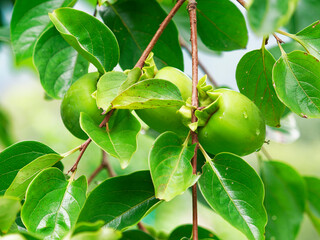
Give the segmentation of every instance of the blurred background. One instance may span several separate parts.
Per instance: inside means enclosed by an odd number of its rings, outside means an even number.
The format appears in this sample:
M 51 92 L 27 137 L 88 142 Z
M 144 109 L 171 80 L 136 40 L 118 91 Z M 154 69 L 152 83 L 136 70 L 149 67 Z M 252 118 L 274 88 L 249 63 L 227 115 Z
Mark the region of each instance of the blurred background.
M 37 72 L 33 67 L 31 62 L 26 62 L 20 66 L 15 65 L 12 51 L 9 44 L 5 42 L 0 42 L 0 151 L 9 145 L 18 141 L 29 140 L 39 141 L 49 146 L 59 153 L 64 153 L 84 142 L 72 136 L 63 125 L 60 115 L 60 101 L 50 100 L 46 97 L 39 80 Z M 268 129 L 269 144 L 265 144 L 265 148 L 274 160 L 282 161 L 292 165 L 301 175 L 320 177 L 320 120 L 303 119 L 297 116 L 289 114 L 282 122 L 282 131 Z M 261 39 L 256 37 L 249 28 L 249 42 L 246 49 L 218 54 L 211 54 L 200 52 L 200 60 L 209 69 L 210 73 L 218 84 L 237 90 L 235 75 L 236 66 L 240 59 L 246 52 L 261 48 Z M 155 229 L 168 233 L 177 226 L 184 223 L 191 223 L 191 195 L 189 191 L 168 203 L 163 203 L 143 220 L 147 225 L 152 225 Z M 199 205 L 199 224 L 212 230 L 223 240 L 246 239 L 242 234 L 232 227 L 220 217 L 211 211 L 204 205 Z M 110 158 L 112 164 L 118 174 L 124 174 L 135 171 L 148 168 L 147 157 L 154 138 L 143 131 L 140 135 L 138 141 L 138 150 L 135 154 L 128 168 L 124 170 L 121 169 L 117 160 Z M 92 143 L 86 152 L 79 166 L 78 175 L 85 174 L 88 178 L 100 163 L 102 155 L 100 150 Z M 13 2 L 9 0 L 0 0 L 0 24 L 4 27 L 8 27 L 12 11 Z M 306 215 L 297 239 L 301 240 L 320 239 Z M 75 7 L 90 13 L 94 11 L 95 0 L 79 0 Z M 185 72 L 191 76 L 191 59 L 188 53 L 184 51 Z M 244 158 L 258 171 L 257 154 L 253 154 Z M 66 170 L 71 167 L 77 156 L 76 154 L 62 160 Z M 103 171 L 98 175 L 90 186 L 90 190 L 108 175 Z M 271 37 L 267 48 L 271 48 L 277 44 Z M 243 11 L 242 7 L 235 1 L 233 2 Z M 199 78 L 205 74 L 199 70 Z M 284 42 L 289 40 L 283 37 Z

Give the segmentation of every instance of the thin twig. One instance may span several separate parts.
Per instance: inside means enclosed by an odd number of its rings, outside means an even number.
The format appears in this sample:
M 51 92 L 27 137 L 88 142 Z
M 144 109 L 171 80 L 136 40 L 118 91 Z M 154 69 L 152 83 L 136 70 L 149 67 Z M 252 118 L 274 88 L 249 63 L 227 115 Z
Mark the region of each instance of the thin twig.
M 93 180 L 104 168 L 103 164 L 101 163 L 98 167 L 91 175 L 88 180 L 88 185 L 90 185 L 90 184 Z
M 76 161 L 69 171 L 67 172 L 75 172 L 82 157 L 88 146 L 91 142 L 92 141 L 91 138 L 88 138 L 85 143 L 81 145 L 80 149 L 80 153 Z M 111 116 L 114 111 L 114 109 L 112 109 L 112 110 L 108 112 L 106 116 L 100 124 L 99 127 L 101 128 L 106 125 L 109 120 Z
M 273 35 L 277 42 L 281 43 L 279 44 L 286 43 L 281 39 L 280 39 L 274 32 Z
M 245 9 L 247 6 L 246 2 L 243 0 L 237 0 Z
M 97 10 L 99 5 L 99 1 L 97 0 L 94 11 L 93 16 L 96 17 L 97 15 Z
M 203 72 L 203 73 L 207 75 L 208 79 L 214 87 L 218 87 L 218 84 L 217 83 L 207 69 L 203 63 L 199 60 L 198 59 L 198 64 L 201 69 Z M 186 49 L 190 56 L 192 57 L 192 52 L 191 50 L 186 43 L 182 38 L 181 35 L 179 38 L 180 46 L 185 49 Z
M 90 184 L 95 177 L 105 168 L 108 173 L 109 177 L 115 177 L 116 175 L 116 174 L 113 169 L 108 160 L 108 158 L 107 154 L 103 149 L 102 152 L 102 159 L 101 163 L 91 175 L 88 180 L 88 184 Z
M 261 152 L 265 155 L 268 160 L 272 160 L 273 158 L 272 157 L 264 147 L 262 147 L 261 150 Z
M 149 233 L 145 226 L 141 223 L 143 222 L 139 222 L 137 225 L 139 229 L 146 233 Z
M 104 150 L 103 152 L 103 156 L 101 165 L 107 170 L 109 177 L 115 177 L 117 175 L 114 171 L 109 161 L 108 162 L 108 157 L 106 152 Z
M 191 38 L 191 42 L 192 50 L 191 48 L 192 56 L 192 105 L 197 109 L 199 105 L 198 100 L 198 93 L 197 89 L 198 79 L 198 64 L 199 66 L 198 58 L 197 35 L 197 21 L 196 10 L 197 2 L 194 0 L 189 0 L 188 9 L 190 20 Z M 197 188 L 195 183 L 192 187 L 192 197 L 193 219 L 193 239 L 198 240 L 198 223 L 197 200 Z M 198 141 L 198 137 L 196 133 L 192 131 L 192 144 L 196 144 L 194 155 L 192 159 L 193 173 L 196 174 L 197 172 L 197 161 Z M 192 122 L 196 122 L 197 120 L 195 113 L 193 108 L 192 115 Z
M 186 0 L 178 0 L 174 7 L 172 9 L 162 23 L 161 23 L 159 28 L 146 48 L 135 66 L 136 67 L 142 68 L 146 59 L 152 50 L 154 46 L 166 27 L 169 23 L 173 17 L 185 1 Z

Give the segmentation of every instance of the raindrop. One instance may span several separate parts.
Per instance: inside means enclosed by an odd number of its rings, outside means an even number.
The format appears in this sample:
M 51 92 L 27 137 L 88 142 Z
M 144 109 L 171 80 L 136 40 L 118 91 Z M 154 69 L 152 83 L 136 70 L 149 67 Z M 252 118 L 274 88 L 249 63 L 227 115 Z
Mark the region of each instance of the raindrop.
M 258 129 L 256 129 L 256 134 L 257 136 L 260 135 L 260 130 Z
M 243 112 L 243 115 L 246 120 L 248 117 L 246 112 Z

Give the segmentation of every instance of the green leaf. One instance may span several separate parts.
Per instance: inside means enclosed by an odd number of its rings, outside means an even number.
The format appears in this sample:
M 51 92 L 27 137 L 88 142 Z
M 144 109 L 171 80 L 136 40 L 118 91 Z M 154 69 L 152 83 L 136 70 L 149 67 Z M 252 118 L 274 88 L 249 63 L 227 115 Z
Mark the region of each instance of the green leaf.
M 52 27 L 43 33 L 37 42 L 34 51 L 34 63 L 39 72 L 41 83 L 45 91 L 50 97 L 58 99 L 62 98 L 73 82 L 74 82 L 83 75 L 88 72 L 89 62 L 85 59 L 65 41 L 57 30 L 53 27 Z
M 114 109 L 136 109 L 155 108 L 160 107 L 179 106 L 183 105 L 183 100 L 180 92 L 177 86 L 170 82 L 165 80 L 155 79 L 147 79 L 139 82 L 133 85 L 118 95 L 111 103 Z
M 52 153 L 56 153 L 52 149 L 45 145 L 39 142 L 31 141 L 23 141 L 25 142 L 20 142 L 13 145 L 7 148 L 0 153 L 0 167 L 1 165 L 0 172 L 0 195 L 3 195 L 12 182 L 15 178 L 19 171 L 21 169 L 30 163 L 34 160 L 41 156 Z
M 194 154 L 195 145 L 188 146 L 188 141 L 182 142 L 179 136 L 172 132 L 165 132 L 156 139 L 149 155 L 149 164 L 152 178 L 155 189 L 156 197 L 163 200 L 168 201 L 172 200 L 175 197 L 183 193 L 191 186 L 195 184 L 199 177 L 199 176 L 193 174 L 193 169 L 190 161 Z
M 304 177 L 304 178 L 306 185 L 307 191 L 308 201 L 306 209 L 307 213 L 318 233 L 320 234 L 320 180 L 319 178 L 311 177 Z
M 86 232 L 78 234 L 72 237 L 70 240 L 117 240 L 121 238 L 121 232 L 113 230 L 114 229 L 108 228 L 101 228 L 101 229 L 95 232 Z
M 85 113 L 81 113 L 80 118 L 80 123 L 81 127 L 96 144 L 105 151 L 115 158 L 119 159 L 121 167 L 124 168 L 128 166 L 129 162 L 137 148 L 137 136 L 141 129 L 141 126 L 138 120 L 132 114 L 129 110 L 118 110 L 112 114 L 106 128 L 101 128 L 91 119 L 89 115 Z
M 10 28 L 7 26 L 3 26 L 5 27 L 0 27 L 0 42 L 3 42 L 10 43 L 11 39 L 10 41 Z
M 271 54 L 264 48 L 259 50 L 254 50 L 248 53 L 243 56 L 238 64 L 236 72 L 236 78 L 238 87 L 241 93 L 246 96 L 256 104 L 265 118 L 266 122 L 269 126 L 278 127 L 280 126 L 280 119 L 284 111 L 285 107 L 282 103 L 278 98 L 272 84 L 272 71 L 275 60 Z
M 119 49 L 117 40 L 111 30 L 96 18 L 84 12 L 69 8 L 60 8 L 49 14 L 51 20 L 64 39 L 73 47 L 85 58 L 95 66 L 101 74 L 112 69 L 117 65 L 119 58 Z
M 296 34 L 293 38 L 299 42 L 308 52 L 319 60 L 320 60 L 320 21 L 317 21 Z
M 289 26 L 290 32 L 294 32 L 295 33 L 306 27 L 311 23 L 316 21 L 319 20 L 320 5 L 320 1 L 316 0 L 302 0 L 298 2 L 298 5 L 294 14 L 290 22 L 289 21 Z
M 295 51 L 287 55 L 283 53 L 282 57 L 277 61 L 273 69 L 273 81 L 276 92 L 281 101 L 293 112 L 305 118 L 320 118 L 320 63 L 318 59 L 308 54 L 301 51 Z
M 279 1 L 267 0 L 253 0 L 248 9 L 248 19 L 250 24 L 252 28 L 258 35 L 263 36 L 268 35 L 274 32 L 287 23 L 290 19 L 295 10 L 298 0 L 283 0 Z
M 165 18 L 166 14 L 155 0 L 119 0 L 114 4 L 108 4 L 100 13 L 101 16 L 106 25 L 114 32 L 119 42 L 120 50 L 120 61 L 119 63 L 122 69 L 132 69 L 158 29 L 160 25 Z M 155 61 L 158 67 L 161 68 L 165 66 L 172 66 L 183 70 L 183 55 L 179 43 L 177 30 L 173 22 L 170 22 L 160 37 L 153 49 L 155 56 Z
M 121 72 L 106 72 L 99 80 L 97 86 L 97 95 L 96 93 L 97 106 L 107 111 L 111 109 L 111 103 L 118 94 L 119 94 L 121 85 L 127 80 L 127 75 Z
M 94 232 L 99 230 L 104 225 L 104 221 L 100 220 L 93 223 L 81 222 L 77 224 L 76 225 L 73 232 L 72 231 L 72 235 L 75 235 L 84 232 Z
M 248 39 L 248 35 L 244 18 L 240 11 L 233 3 L 228 0 L 202 0 L 198 2 L 197 8 L 198 24 L 198 32 L 200 37 L 202 41 L 208 48 L 212 50 L 223 51 L 229 51 L 237 49 L 245 48 L 247 44 Z
M 264 192 L 262 181 L 252 167 L 239 157 L 235 155 L 227 153 L 220 153 L 211 161 L 206 163 L 203 167 L 203 173 L 198 182 L 201 192 L 210 206 L 220 215 L 232 225 L 245 234 L 249 240 L 260 240 L 264 239 L 264 229 L 267 222 L 267 218 L 265 210 L 263 206 Z
M 183 238 L 184 237 L 190 238 L 191 240 L 192 234 L 192 224 L 184 224 L 186 225 L 181 225 L 174 229 L 171 233 L 168 239 L 169 240 L 179 240 Z M 211 231 L 200 226 L 198 226 L 198 236 L 199 240 L 205 239 L 209 239 L 218 240 L 220 239 Z
M 59 170 L 55 168 L 49 168 L 39 173 L 35 179 L 31 183 L 26 194 L 26 199 L 21 211 L 21 216 L 24 224 L 29 232 L 41 235 L 46 239 L 62 239 L 75 224 L 86 199 L 87 184 L 85 176 L 82 176 L 75 181 L 71 178 L 68 182 L 65 178 L 64 174 Z
M 49 28 L 50 24 L 50 20 L 48 16 L 48 12 L 50 12 L 60 7 L 71 6 L 75 4 L 76 0 L 37 0 L 27 1 L 19 0 L 15 2 L 15 3 L 10 26 L 11 30 L 11 38 L 13 49 L 15 54 L 16 62 L 19 63 L 26 59 L 31 58 L 33 53 L 34 46 L 37 40 L 43 31 Z
M 146 233 L 140 230 L 129 230 L 122 233 L 122 238 L 119 240 L 156 240 L 153 237 Z
M 90 194 L 83 209 L 79 217 L 78 222 L 94 222 L 98 220 L 104 220 L 106 225 L 107 226 L 115 229 L 122 230 L 137 223 L 161 202 L 155 198 L 154 189 L 149 171 L 140 171 L 128 175 L 111 178 L 106 180 L 95 188 Z
M 11 122 L 9 117 L 7 113 L 4 109 L 0 107 L 0 144 L 1 144 L 5 147 L 7 147 L 13 144 L 14 142 L 11 130 Z M 1 194 L 1 187 L 0 189 L 0 196 Z M 1 176 L 0 178 L 1 180 Z
M 12 197 L 0 197 L 0 231 L 3 233 L 7 233 L 11 226 L 14 222 L 18 213 L 20 210 L 21 206 L 20 201 L 18 198 Z
M 5 193 L 5 196 L 14 196 L 23 199 L 30 182 L 35 178 L 40 171 L 44 169 L 52 166 L 62 159 L 63 157 L 57 154 L 48 154 L 39 157 L 30 163 L 19 170 L 13 181 Z
M 261 170 L 261 175 L 266 191 L 265 205 L 268 216 L 268 223 L 266 227 L 266 239 L 279 239 L 294 240 L 298 232 L 303 216 L 305 206 L 306 194 L 304 182 L 302 178 L 292 167 L 280 162 L 268 161 L 270 162 L 263 162 Z
M 281 45 L 285 52 L 288 53 L 289 53 L 295 50 L 299 50 L 304 51 L 304 49 L 299 43 L 295 41 L 290 41 L 292 42 L 287 42 Z M 268 49 L 268 50 L 273 56 L 276 60 L 280 58 L 282 54 L 281 55 L 281 51 L 278 45 L 276 45 Z

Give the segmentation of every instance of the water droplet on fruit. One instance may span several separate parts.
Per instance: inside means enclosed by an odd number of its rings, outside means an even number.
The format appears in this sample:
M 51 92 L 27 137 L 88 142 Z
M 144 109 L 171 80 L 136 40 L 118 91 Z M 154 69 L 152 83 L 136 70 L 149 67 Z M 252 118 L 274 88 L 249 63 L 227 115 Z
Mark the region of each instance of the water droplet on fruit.
M 258 129 L 256 129 L 256 134 L 257 136 L 260 135 L 260 130 Z
M 275 215 L 273 215 L 272 218 L 273 221 L 277 220 L 277 216 Z
M 269 239 L 272 240 L 276 240 L 276 237 L 273 236 Z
M 246 112 L 243 112 L 243 115 L 246 120 L 248 117 Z

